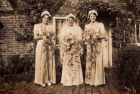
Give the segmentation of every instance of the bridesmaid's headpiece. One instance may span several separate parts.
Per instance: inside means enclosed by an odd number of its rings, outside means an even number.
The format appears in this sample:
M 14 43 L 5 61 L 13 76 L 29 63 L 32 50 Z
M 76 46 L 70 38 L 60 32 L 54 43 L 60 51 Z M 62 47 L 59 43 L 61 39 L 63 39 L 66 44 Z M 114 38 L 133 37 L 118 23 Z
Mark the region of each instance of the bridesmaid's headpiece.
M 91 14 L 96 14 L 94 15 L 98 16 L 98 14 L 96 10 L 90 10 L 88 14 L 88 18 Z
M 51 14 L 46 10 L 41 13 L 41 17 L 45 15 L 49 15 L 47 16 L 51 17 Z

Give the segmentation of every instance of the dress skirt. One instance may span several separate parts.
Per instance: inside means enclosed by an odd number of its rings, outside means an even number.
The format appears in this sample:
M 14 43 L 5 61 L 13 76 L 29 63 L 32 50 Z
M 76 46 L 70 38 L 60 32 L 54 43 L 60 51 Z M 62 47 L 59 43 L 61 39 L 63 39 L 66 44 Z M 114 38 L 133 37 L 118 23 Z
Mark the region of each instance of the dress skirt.
M 87 50 L 86 65 L 86 72 L 85 79 L 85 83 L 88 84 L 96 86 L 105 84 L 105 74 L 103 60 L 103 50 L 102 46 L 103 48 L 102 42 L 98 42 L 97 46 L 98 45 L 95 49 L 95 46 L 94 45 L 92 46 L 88 44 L 87 46 Z
M 50 83 L 56 83 L 56 74 L 55 59 L 54 50 L 52 46 L 50 45 L 49 45 L 45 47 L 43 45 L 43 40 L 39 40 L 37 43 L 36 48 L 35 63 L 35 78 L 34 82 L 37 84 L 46 83 L 52 82 Z

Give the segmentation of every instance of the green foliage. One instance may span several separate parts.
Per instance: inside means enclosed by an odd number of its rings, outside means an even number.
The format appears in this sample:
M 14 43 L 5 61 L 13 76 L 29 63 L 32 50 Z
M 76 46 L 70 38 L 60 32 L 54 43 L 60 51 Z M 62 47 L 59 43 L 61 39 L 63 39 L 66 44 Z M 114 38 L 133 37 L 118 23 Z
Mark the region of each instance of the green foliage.
M 119 7 L 115 5 L 111 5 L 108 3 L 96 1 L 84 1 L 86 2 L 81 2 L 78 7 L 77 10 L 77 17 L 80 21 L 80 25 L 83 29 L 85 25 L 85 24 L 89 22 L 88 16 L 88 12 L 93 9 L 97 10 L 97 11 L 99 15 L 97 19 L 97 21 L 101 19 L 105 19 L 107 22 L 109 19 L 110 24 L 112 27 L 112 31 L 113 31 L 112 35 L 113 41 L 113 45 L 115 48 L 119 48 L 123 46 L 126 46 L 127 43 L 130 43 L 130 39 L 129 39 L 132 34 L 133 32 L 134 34 L 134 27 L 135 15 L 131 12 L 127 10 L 120 8 Z
M 128 10 L 133 10 L 135 8 L 136 4 L 136 0 L 126 0 Z
M 0 76 L 2 76 L 2 74 L 4 71 L 5 63 L 1 56 L 0 57 Z
M 140 79 L 139 81 L 140 77 L 140 73 L 138 69 L 140 57 L 139 58 L 140 48 L 138 47 L 133 45 L 129 45 L 126 47 L 122 48 L 120 53 L 119 56 L 119 62 L 117 62 L 118 78 L 119 82 L 120 80 L 120 84 L 123 88 L 124 87 L 132 88 L 133 87 L 137 89 L 139 88 L 138 86 L 140 83 Z
M 112 28 L 113 32 L 112 33 L 113 43 L 113 47 L 119 48 L 122 47 L 127 46 L 128 43 L 131 43 L 133 37 L 134 31 L 134 23 L 131 21 L 130 23 L 129 19 L 132 20 L 131 18 L 125 16 L 123 17 L 117 17 L 117 18 L 114 24 L 115 24 L 115 27 Z
M 127 9 L 131 11 L 136 7 L 136 1 L 138 0 L 125 0 L 127 5 Z
M 140 13 L 140 6 L 139 8 L 140 1 L 138 0 L 125 0 L 127 5 L 127 9 L 132 12 L 137 16 L 135 17 L 140 17 L 139 15 Z
M 16 37 L 16 40 L 20 42 L 28 42 L 33 41 L 33 34 L 32 30 L 27 30 L 22 33 L 16 31 L 15 33 Z
M 5 62 L 8 64 L 4 64 L 6 63 L 1 59 L 3 58 L 0 58 L 0 77 L 4 79 L 4 82 L 8 83 L 10 81 L 16 82 L 25 80 L 28 81 L 32 81 L 34 76 L 34 55 L 33 51 L 34 51 L 33 47 L 31 47 L 28 53 L 31 53 L 29 54 L 25 54 L 24 56 L 18 55 L 13 55 L 8 57 L 8 61 L 10 62 Z

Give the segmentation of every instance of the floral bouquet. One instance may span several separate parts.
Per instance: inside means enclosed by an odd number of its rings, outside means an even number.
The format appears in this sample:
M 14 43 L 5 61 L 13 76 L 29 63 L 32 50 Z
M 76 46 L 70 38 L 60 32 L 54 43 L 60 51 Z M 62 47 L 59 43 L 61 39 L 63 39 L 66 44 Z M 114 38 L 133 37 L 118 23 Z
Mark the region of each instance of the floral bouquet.
M 55 33 L 53 32 L 48 32 L 46 35 L 48 45 L 49 44 L 54 45 L 56 38 Z
M 91 29 L 92 30 L 86 30 L 83 34 L 83 40 L 85 43 L 86 44 L 93 44 L 97 42 L 101 41 L 102 37 L 101 39 L 101 33 L 99 32 L 95 32 Z
M 81 41 L 78 39 L 77 38 L 77 37 L 71 34 L 72 33 L 65 35 L 63 38 L 63 42 L 62 51 L 63 51 L 65 52 L 61 54 L 65 57 L 64 55 L 67 55 L 67 58 L 65 58 L 69 61 L 66 62 L 65 60 L 65 64 L 66 64 L 70 67 L 71 67 L 75 64 L 73 64 L 74 62 L 72 61 L 77 59 L 77 57 L 79 57 L 83 52 L 83 50 L 81 45 Z
M 82 46 L 81 45 L 81 41 L 76 38 L 76 36 L 71 35 L 73 34 L 69 34 L 65 36 L 64 39 L 64 50 L 68 52 L 70 55 L 77 56 L 81 55 L 83 52 Z
M 66 51 L 71 50 L 72 47 L 76 41 L 75 35 L 74 37 L 71 33 L 66 35 L 65 35 L 63 39 L 64 43 L 64 48 Z
M 49 47 L 52 46 L 54 47 L 56 38 L 55 35 L 55 33 L 51 32 L 46 33 L 43 37 L 43 41 L 42 45 L 44 49 L 44 51 L 47 47 L 51 48 Z

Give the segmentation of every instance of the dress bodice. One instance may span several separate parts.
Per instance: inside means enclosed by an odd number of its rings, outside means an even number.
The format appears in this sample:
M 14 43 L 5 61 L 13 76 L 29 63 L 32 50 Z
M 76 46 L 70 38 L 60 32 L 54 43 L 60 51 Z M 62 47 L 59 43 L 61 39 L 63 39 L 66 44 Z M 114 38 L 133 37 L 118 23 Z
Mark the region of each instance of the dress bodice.
M 105 31 L 103 23 L 96 22 L 93 24 L 90 23 L 85 25 L 85 31 L 96 32 L 105 33 Z
M 71 26 L 73 27 L 66 25 L 64 27 L 63 25 L 60 35 L 60 39 L 63 41 L 64 36 L 66 36 L 70 34 L 73 36 L 75 36 L 77 40 L 81 40 L 82 38 L 82 29 L 77 25 Z
M 53 26 L 49 24 L 48 25 L 44 25 L 41 23 L 39 24 L 35 24 L 34 29 L 34 34 L 41 35 L 47 35 L 47 33 L 55 31 L 53 29 Z

